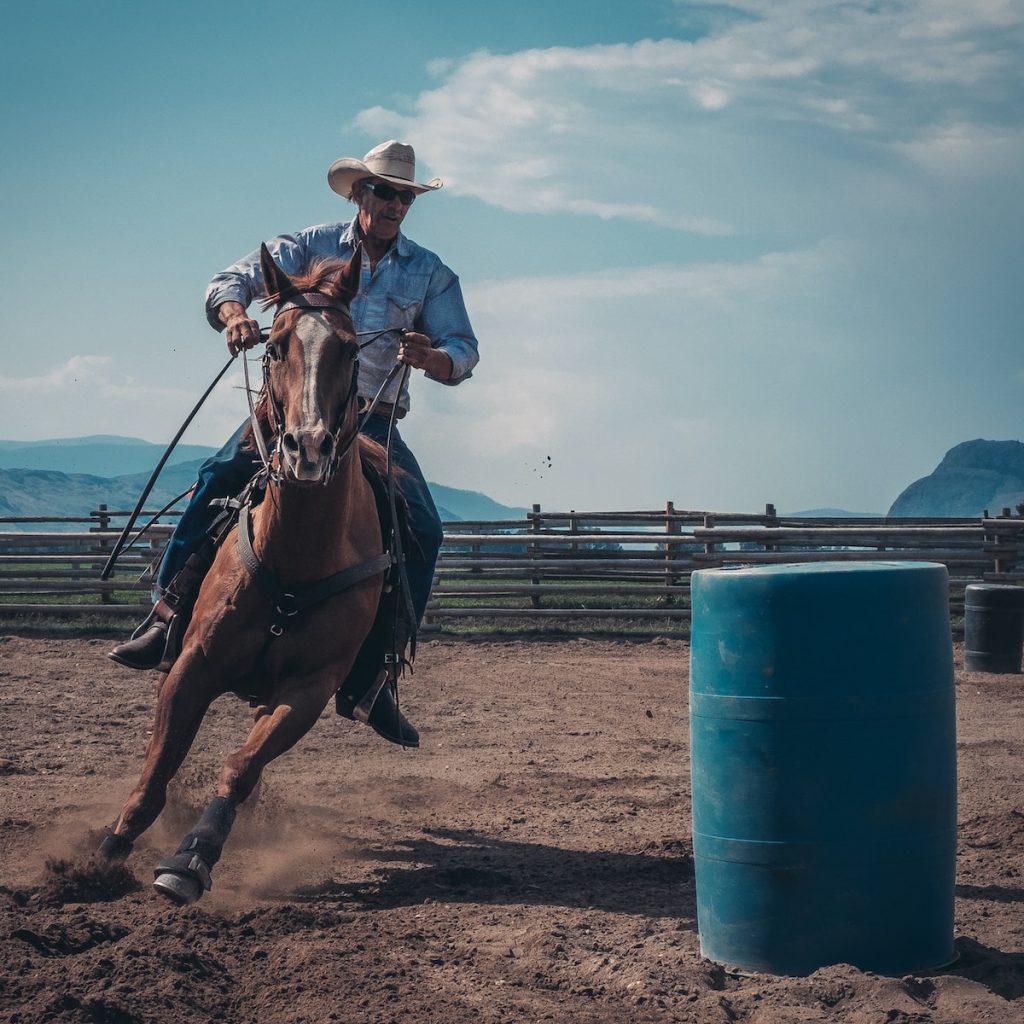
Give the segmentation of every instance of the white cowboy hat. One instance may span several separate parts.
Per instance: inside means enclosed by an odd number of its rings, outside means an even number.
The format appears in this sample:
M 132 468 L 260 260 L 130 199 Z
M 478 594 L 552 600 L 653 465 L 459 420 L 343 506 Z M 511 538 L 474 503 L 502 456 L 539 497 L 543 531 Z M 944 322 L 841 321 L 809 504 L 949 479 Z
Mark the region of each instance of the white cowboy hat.
M 331 189 L 345 198 L 351 198 L 352 188 L 356 181 L 369 177 L 378 178 L 420 194 L 441 188 L 443 183 L 438 177 L 424 184 L 415 182 L 415 154 L 412 146 L 390 140 L 371 149 L 361 161 L 354 158 L 342 158 L 335 161 L 328 170 L 327 178 Z

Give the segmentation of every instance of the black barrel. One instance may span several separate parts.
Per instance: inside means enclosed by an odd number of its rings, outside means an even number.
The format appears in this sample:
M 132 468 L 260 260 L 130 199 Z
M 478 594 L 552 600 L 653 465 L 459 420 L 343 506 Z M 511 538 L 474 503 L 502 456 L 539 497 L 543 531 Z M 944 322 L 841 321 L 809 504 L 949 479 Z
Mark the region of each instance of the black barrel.
M 1024 587 L 1005 584 L 968 584 L 965 590 L 965 644 L 964 665 L 967 670 L 994 673 L 1020 673 L 1024 643 Z

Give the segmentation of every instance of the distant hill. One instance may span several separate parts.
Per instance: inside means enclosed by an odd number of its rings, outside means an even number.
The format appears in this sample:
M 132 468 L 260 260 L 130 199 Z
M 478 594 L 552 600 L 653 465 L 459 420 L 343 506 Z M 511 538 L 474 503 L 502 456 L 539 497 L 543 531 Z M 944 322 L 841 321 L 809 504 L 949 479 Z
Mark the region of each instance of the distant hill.
M 933 472 L 909 485 L 894 502 L 889 511 L 889 516 L 979 517 L 986 508 L 996 516 L 1003 507 L 1014 509 L 1024 498 L 1024 444 L 1018 441 L 994 441 L 977 439 L 959 444 L 949 450 Z
M 31 442 L 0 440 L 0 516 L 86 515 L 104 502 L 112 510 L 131 510 L 165 448 L 137 438 L 98 435 L 89 437 Z M 519 519 L 527 510 L 505 506 L 480 493 L 428 483 L 443 521 Z M 199 466 L 215 449 L 205 446 L 187 445 L 177 447 L 146 505 L 154 511 L 193 485 Z M 0 529 L 11 529 L 10 524 L 1 524 Z
M 86 516 L 103 502 L 113 511 L 127 511 L 133 508 L 151 472 L 112 477 L 34 469 L 0 469 L 0 516 L 44 516 L 49 515 Z M 194 461 L 165 468 L 147 503 L 147 508 L 155 511 L 192 485 L 201 461 Z M 36 526 L 25 524 L 21 529 L 40 529 L 61 528 L 43 524 Z M 2 530 L 19 529 L 16 525 L 0 524 Z M 65 528 L 69 530 L 81 530 L 81 525 L 69 524 Z
M 87 438 L 75 438 L 33 442 L 0 441 L 0 469 L 24 469 L 51 470 L 72 474 L 85 474 L 106 477 L 118 477 L 134 473 L 150 473 L 163 453 L 166 447 L 138 439 L 109 436 L 94 436 Z M 209 446 L 181 444 L 175 449 L 167 465 L 173 465 L 207 458 L 217 450 Z
M 442 519 L 479 520 L 487 521 L 524 518 L 528 510 L 523 508 L 505 506 L 479 492 L 456 489 L 428 481 L 428 486 Z M 450 510 L 452 514 L 446 516 L 442 508 Z

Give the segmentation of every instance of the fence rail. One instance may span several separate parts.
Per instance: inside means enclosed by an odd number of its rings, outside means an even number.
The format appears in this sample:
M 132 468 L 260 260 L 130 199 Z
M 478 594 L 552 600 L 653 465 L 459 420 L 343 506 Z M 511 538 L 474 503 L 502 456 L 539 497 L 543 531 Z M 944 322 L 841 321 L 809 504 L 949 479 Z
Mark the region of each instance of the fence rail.
M 686 633 L 690 617 L 689 584 L 692 571 L 711 567 L 835 561 L 921 560 L 945 563 L 950 572 L 950 612 L 962 615 L 965 586 L 982 580 L 1024 584 L 1024 520 L 1004 509 L 1000 516 L 947 519 L 788 518 L 778 516 L 770 504 L 762 514 L 679 510 L 669 501 L 663 509 L 642 511 L 548 512 L 535 505 L 524 520 L 447 523 L 425 628 L 465 628 L 466 621 L 614 621 L 642 629 Z M 98 576 L 128 512 L 101 507 L 87 517 L 0 517 L 0 623 L 24 615 L 130 617 L 148 610 L 152 570 L 173 527 L 166 520 L 154 526 L 140 545 L 124 553 L 111 580 L 101 582 Z M 86 527 L 79 532 L 10 530 L 11 526 L 73 523 Z

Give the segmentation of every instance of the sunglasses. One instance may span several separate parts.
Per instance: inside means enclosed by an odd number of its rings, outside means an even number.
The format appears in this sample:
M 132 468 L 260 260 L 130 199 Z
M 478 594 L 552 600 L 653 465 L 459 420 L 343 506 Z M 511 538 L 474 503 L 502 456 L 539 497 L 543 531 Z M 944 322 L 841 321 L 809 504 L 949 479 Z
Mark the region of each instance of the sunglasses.
M 370 192 L 378 199 L 384 202 L 389 202 L 398 197 L 402 205 L 407 207 L 411 205 L 417 196 L 412 190 L 399 190 L 384 182 L 366 182 L 363 187 Z

